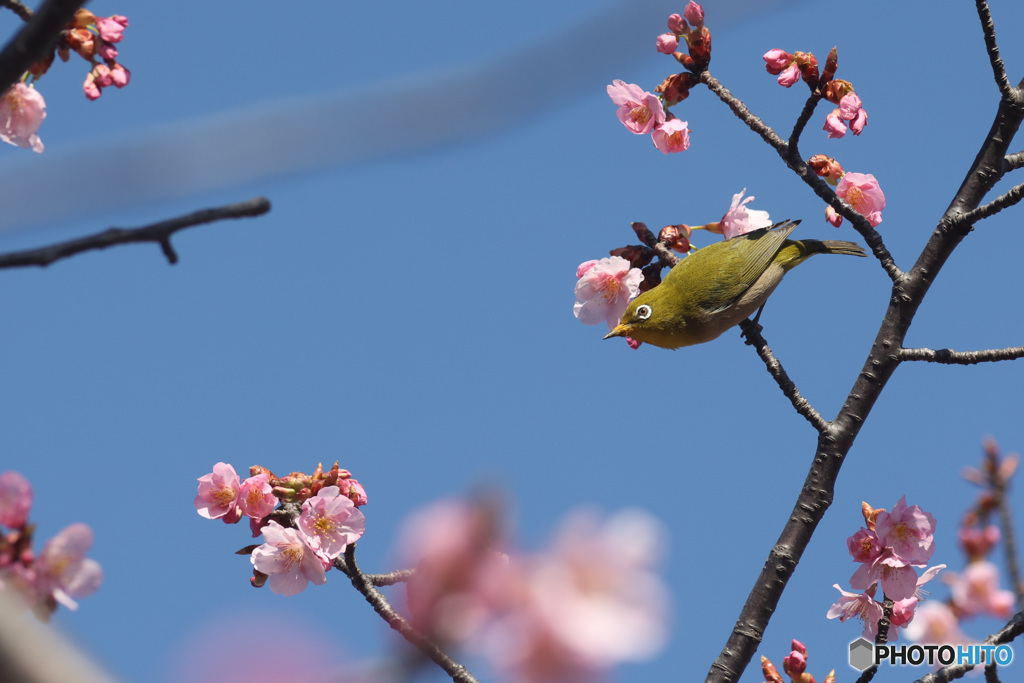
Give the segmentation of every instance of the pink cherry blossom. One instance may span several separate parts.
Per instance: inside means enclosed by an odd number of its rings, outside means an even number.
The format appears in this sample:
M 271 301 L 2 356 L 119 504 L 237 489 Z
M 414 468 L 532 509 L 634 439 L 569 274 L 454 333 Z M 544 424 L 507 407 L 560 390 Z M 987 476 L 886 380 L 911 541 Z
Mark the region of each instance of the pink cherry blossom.
M 851 587 L 858 590 L 865 590 L 875 583 L 880 583 L 885 596 L 894 600 L 899 600 L 911 597 L 915 592 L 917 585 L 917 574 L 907 561 L 897 555 L 891 548 L 887 547 L 876 559 L 869 563 L 863 563 L 855 572 L 850 580 Z
M 800 80 L 801 75 L 798 66 L 794 63 L 787 67 L 778 75 L 777 82 L 784 87 L 788 88 L 790 87 Z
M 195 499 L 194 504 L 199 514 L 208 519 L 221 519 L 226 523 L 236 523 L 241 517 L 238 501 L 240 486 L 240 480 L 232 465 L 218 461 L 211 473 L 199 478 L 198 494 Z
M 842 138 L 847 132 L 847 126 L 843 121 L 839 109 L 834 109 L 826 118 L 823 130 L 827 132 L 827 138 L 834 139 Z
M 96 17 L 96 25 L 95 23 L 100 38 L 109 43 L 115 43 L 120 42 L 123 38 L 123 31 L 129 24 L 127 17 L 120 15 L 114 15 L 107 18 Z
M 39 154 L 45 150 L 37 132 L 46 116 L 46 105 L 43 97 L 36 89 L 22 82 L 18 82 L 11 86 L 0 98 L 0 139 L 9 144 L 31 149 Z
M 652 131 L 652 140 L 656 148 L 666 154 L 684 151 L 690 146 L 688 123 L 677 118 L 672 118 Z
M 850 129 L 853 131 L 854 135 L 860 135 L 867 123 L 868 115 L 864 109 L 859 109 L 854 117 L 850 122 Z
M 684 17 L 689 23 L 693 27 L 698 29 L 703 27 L 704 23 L 704 11 L 701 5 L 698 4 L 692 0 L 690 1 L 684 11 Z
M 861 110 L 862 102 L 855 92 L 850 92 L 841 98 L 839 104 L 839 109 L 841 118 L 848 121 L 854 119 L 859 111 Z
M 874 175 L 848 172 L 843 177 L 836 186 L 836 194 L 852 206 L 854 210 L 865 216 L 872 226 L 878 226 L 882 221 L 881 213 L 886 204 L 885 197 Z
M 93 533 L 90 527 L 84 524 L 78 523 L 68 526 L 47 542 L 34 565 L 36 588 L 43 594 L 51 594 L 56 601 L 74 611 L 78 606 L 73 598 L 87 597 L 96 591 L 102 581 L 103 573 L 99 563 L 85 556 L 93 542 Z
M 935 519 L 931 514 L 925 512 L 917 505 L 907 507 L 904 495 L 890 512 L 881 512 L 877 517 L 875 531 L 881 544 L 890 548 L 908 563 L 922 566 L 926 564 L 934 552 L 934 541 Z
M 629 302 L 639 294 L 639 286 L 643 279 L 641 269 L 631 268 L 628 260 L 618 256 L 601 259 L 587 269 L 577 283 L 575 291 L 577 301 L 574 306 L 574 314 L 583 324 L 592 325 L 606 322 L 610 330 L 617 325 Z
M 266 542 L 251 552 L 251 562 L 256 570 L 269 576 L 269 586 L 274 593 L 286 596 L 296 595 L 304 590 L 311 580 L 316 586 L 326 584 L 325 567 L 324 563 L 298 530 L 283 527 L 275 521 L 271 521 L 262 530 Z
M 999 589 L 999 569 L 990 561 L 978 561 L 969 563 L 964 571 L 951 585 L 951 592 L 954 605 L 966 615 L 986 614 L 1000 618 L 1006 618 L 1014 611 L 1015 597 L 1011 591 Z
M 666 54 L 673 54 L 676 50 L 678 46 L 678 37 L 672 33 L 666 33 L 658 36 L 656 42 L 657 51 Z
M 597 265 L 599 261 L 595 259 L 589 260 L 582 263 L 578 266 L 576 276 L 579 279 L 583 277 L 590 269 Z
M 116 46 L 110 43 L 104 41 L 100 41 L 96 46 L 96 51 L 99 57 L 108 61 L 114 61 L 118 57 L 119 52 Z
M 857 533 L 847 539 L 847 543 L 850 554 L 856 562 L 872 562 L 881 554 L 883 547 L 879 541 L 875 532 L 862 527 Z
M 365 518 L 350 498 L 342 495 L 338 486 L 329 486 L 321 489 L 316 496 L 308 499 L 303 503 L 298 525 L 310 546 L 324 557 L 331 560 L 343 553 L 348 545 L 357 541 L 365 531 Z
M 0 475 L 0 524 L 11 529 L 19 529 L 25 526 L 33 502 L 33 490 L 27 479 L 17 471 L 7 471 Z
M 864 624 L 863 637 L 873 642 L 877 634 L 878 623 L 884 613 L 882 605 L 866 593 L 852 593 L 844 590 L 837 584 L 833 585 L 841 594 L 840 599 L 830 607 L 827 613 L 827 619 L 839 618 L 841 623 L 852 618 L 860 618 Z
M 262 473 L 255 476 L 248 478 L 241 483 L 237 497 L 240 513 L 254 520 L 261 520 L 273 511 L 279 502 L 273 493 L 273 488 L 269 483 L 269 475 Z
M 356 507 L 359 507 L 367 504 L 368 500 L 366 492 L 363 486 L 355 479 L 350 478 L 348 479 L 340 479 L 338 483 L 339 488 L 342 495 L 347 497 L 352 500 Z
M 740 193 L 733 195 L 730 208 L 722 218 L 720 222 L 720 229 L 725 239 L 729 239 L 772 225 L 768 211 L 747 209 L 746 205 L 755 200 L 753 196 L 743 198 L 747 188 L 743 188 Z
M 607 86 L 608 95 L 618 107 L 617 115 L 621 122 L 631 131 L 636 134 L 645 134 L 651 132 L 655 127 L 664 123 L 666 119 L 665 111 L 659 99 L 655 95 L 645 91 L 635 84 L 628 84 L 621 80 L 614 80 L 612 85 Z

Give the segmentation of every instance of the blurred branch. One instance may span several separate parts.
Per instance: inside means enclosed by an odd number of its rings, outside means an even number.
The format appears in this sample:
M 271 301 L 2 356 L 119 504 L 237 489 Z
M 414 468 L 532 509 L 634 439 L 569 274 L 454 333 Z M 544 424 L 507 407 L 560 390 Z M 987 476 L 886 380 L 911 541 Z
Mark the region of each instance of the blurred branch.
M 881 236 L 864 217 L 836 195 L 832 187 L 816 174 L 801 158 L 797 147 L 786 142 L 770 127 L 754 114 L 713 76 L 706 70 L 699 75 L 699 80 L 706 85 L 754 132 L 775 149 L 788 167 L 801 177 L 817 196 L 830 205 L 841 215 L 848 220 L 861 235 L 890 278 L 895 282 L 903 275 L 902 271 L 897 267 Z M 793 142 L 797 141 L 804 124 L 800 122 L 809 117 L 817 100 L 811 99 L 805 106 L 794 129 Z
M 951 349 L 901 348 L 898 353 L 899 359 L 903 361 L 924 361 L 937 363 L 967 365 L 1016 359 L 1024 357 L 1024 347 L 1009 347 L 1002 349 L 992 349 L 980 351 L 959 352 Z
M 1024 610 L 1014 615 L 1011 619 L 1000 631 L 987 637 L 981 644 L 990 645 L 988 644 L 999 645 L 1011 642 L 1024 632 Z M 975 666 L 964 664 L 954 664 L 942 668 L 918 679 L 913 683 L 945 683 L 962 677 Z
M 463 665 L 456 662 L 438 646 L 417 630 L 392 607 L 388 601 L 374 586 L 370 578 L 359 570 L 355 560 L 355 544 L 349 544 L 344 554 L 346 573 L 350 578 L 353 586 L 362 594 L 374 609 L 388 624 L 392 628 L 444 670 L 456 683 L 480 683 Z
M 987 0 L 976 0 L 976 6 L 982 26 L 985 44 L 995 80 L 1003 99 L 1010 97 L 1012 90 L 999 51 L 996 39 L 994 23 L 989 8 Z
M 88 236 L 37 249 L 0 254 L 0 268 L 10 268 L 30 266 L 44 267 L 56 261 L 85 251 L 102 249 L 121 244 L 152 242 L 160 245 L 164 254 L 172 265 L 179 259 L 170 242 L 171 235 L 186 228 L 226 219 L 259 216 L 270 211 L 270 202 L 265 198 L 259 197 L 246 202 L 198 211 L 187 215 L 146 226 L 132 229 L 113 228 Z
M 798 413 L 807 419 L 820 434 L 828 429 L 828 423 L 813 407 L 808 400 L 804 398 L 773 353 L 761 333 L 760 325 L 750 319 L 746 319 L 738 324 L 748 344 L 753 346 L 784 394 L 791 402 Z
M 34 14 L 32 10 L 18 0 L 0 0 L 0 7 L 5 7 L 9 9 L 25 22 L 28 22 Z
M 46 0 L 27 23 L 4 47 L 0 53 L 0 93 L 4 92 L 22 76 L 34 63 L 43 59 L 54 46 L 64 28 L 72 19 L 76 11 L 86 3 L 82 0 Z

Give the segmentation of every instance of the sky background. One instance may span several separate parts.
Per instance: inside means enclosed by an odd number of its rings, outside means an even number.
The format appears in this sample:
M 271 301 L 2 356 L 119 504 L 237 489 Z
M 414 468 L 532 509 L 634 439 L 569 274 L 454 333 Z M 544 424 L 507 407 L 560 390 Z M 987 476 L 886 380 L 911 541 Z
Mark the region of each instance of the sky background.
M 823 222 L 824 205 L 705 88 L 673 109 L 693 129 L 690 151 L 668 157 L 618 123 L 604 87 L 615 78 L 652 88 L 677 69 L 653 41 L 684 2 L 422 2 L 210 5 L 93 2 L 96 13 L 130 18 L 120 59 L 133 72 L 126 89 L 88 103 L 80 91 L 85 62 L 58 64 L 38 85 L 48 103 L 43 156 L 11 147 L 0 150 L 0 184 L 7 189 L 0 251 L 29 247 L 265 195 L 274 203 L 269 216 L 190 229 L 174 238 L 181 262 L 170 267 L 153 244 L 85 254 L 46 269 L 0 272 L 0 427 L 7 443 L 1 469 L 19 469 L 37 492 L 33 517 L 42 541 L 76 520 L 94 528 L 106 582 L 75 614 L 62 610 L 53 622 L 124 681 L 228 680 L 215 669 L 265 655 L 268 643 L 297 643 L 335 667 L 385 658 L 402 645 L 340 575 L 288 600 L 249 586 L 249 560 L 232 553 L 250 542 L 247 529 L 200 519 L 193 507 L 196 478 L 229 461 L 240 472 L 257 463 L 282 474 L 337 460 L 367 487 L 367 533 L 358 544 L 367 572 L 397 569 L 395 542 L 403 519 L 430 502 L 498 485 L 506 494 L 519 544 L 542 548 L 562 517 L 581 506 L 642 508 L 662 520 L 672 535 L 662 563 L 674 596 L 672 638 L 655 661 L 621 667 L 614 680 L 700 680 L 727 639 L 736 616 L 790 512 L 814 454 L 815 432 L 793 409 L 735 330 L 706 345 L 674 351 L 602 340 L 605 328 L 580 325 L 572 316 L 575 267 L 635 240 L 629 222 L 711 222 L 744 187 L 774 219 L 803 218 L 797 237 L 862 240 L 847 224 L 837 230 Z M 834 155 L 847 171 L 872 173 L 889 200 L 879 229 L 900 267 L 910 268 L 985 137 L 998 102 L 973 3 L 707 2 L 706 21 L 714 36 L 711 72 L 769 124 L 787 136 L 807 94 L 802 84 L 785 91 L 765 72 L 761 55 L 772 47 L 818 54 L 839 45 L 839 77 L 853 81 L 871 120 L 863 135 L 831 141 L 819 130 L 830 108 L 820 106 L 802 139 L 801 153 Z M 810 671 L 820 680 L 833 667 L 843 682 L 857 675 L 845 665 L 847 645 L 861 630 L 824 615 L 855 569 L 844 540 L 859 528 L 861 500 L 889 509 L 904 494 L 939 520 L 934 561 L 962 569 L 954 536 L 977 490 L 959 477 L 979 460 L 981 438 L 992 434 L 1008 452 L 1024 447 L 1021 362 L 955 367 L 903 364 L 876 405 L 844 466 L 831 508 L 792 579 L 759 651 L 780 665 L 793 637 L 807 643 Z M 834 416 L 855 380 L 883 316 L 891 284 L 874 259 L 815 258 L 787 277 L 764 310 L 764 335 L 802 392 L 827 419 Z M 950 259 L 922 305 L 906 344 L 965 350 L 1021 345 L 1019 254 L 1024 247 L 1017 210 L 982 222 Z M 1024 74 L 1024 43 L 1011 39 L 1024 20 L 1024 5 L 1003 0 L 992 3 L 1012 83 Z M 926 670 L 881 671 L 876 681 L 912 680 Z M 981 619 L 966 628 L 981 638 L 999 626 Z M 288 658 L 294 650 L 281 644 L 270 658 Z M 8 35 L 20 22 L 0 14 Z M 756 664 L 742 680 L 762 681 Z

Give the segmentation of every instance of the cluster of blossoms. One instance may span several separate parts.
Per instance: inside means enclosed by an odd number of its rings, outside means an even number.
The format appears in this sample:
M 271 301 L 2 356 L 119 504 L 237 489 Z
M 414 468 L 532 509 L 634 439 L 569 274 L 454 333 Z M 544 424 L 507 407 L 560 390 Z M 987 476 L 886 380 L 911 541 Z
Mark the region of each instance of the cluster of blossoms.
M 406 586 L 412 625 L 438 643 L 462 643 L 485 654 L 498 670 L 517 679 L 536 683 L 593 680 L 620 662 L 649 658 L 660 650 L 666 639 L 668 592 L 652 567 L 662 542 L 660 525 L 644 513 L 627 510 L 604 520 L 591 513 L 579 513 L 565 521 L 548 551 L 534 555 L 507 555 L 499 551 L 503 546 L 500 524 L 493 506 L 463 501 L 446 501 L 433 505 L 411 521 L 402 536 L 405 557 L 418 563 Z
M 815 677 L 806 671 L 808 654 L 806 646 L 795 638 L 792 642 L 792 651 L 783 659 L 784 671 L 789 677 L 792 683 L 815 683 Z M 782 678 L 774 664 L 767 657 L 761 656 L 761 666 L 765 679 L 765 683 L 784 683 Z M 832 669 L 822 683 L 834 683 L 836 670 Z
M 809 158 L 807 164 L 814 172 L 835 188 L 836 195 L 845 201 L 858 213 L 864 216 L 873 227 L 879 225 L 882 221 L 881 213 L 886 204 L 886 199 L 876 178 L 871 174 L 864 174 L 844 171 L 841 166 L 834 158 L 819 154 Z M 826 220 L 835 227 L 839 227 L 843 219 L 831 205 L 826 210 Z
M 817 60 L 812 53 L 798 52 L 791 54 L 780 49 L 769 50 L 763 57 L 768 73 L 778 76 L 778 84 L 788 88 L 802 78 L 814 92 L 818 92 L 828 100 L 838 106 L 827 116 L 823 129 L 829 138 L 842 138 L 848 130 L 847 123 L 855 135 L 860 135 L 867 123 L 868 116 L 859 97 L 854 91 L 852 82 L 833 78 L 838 67 L 837 56 L 837 48 L 833 48 L 829 54 L 824 71 L 819 75 L 817 67 Z
M 907 506 L 904 495 L 890 512 L 880 509 L 873 509 L 866 503 L 861 504 L 866 526 L 846 540 L 850 554 L 860 565 L 850 580 L 851 587 L 863 593 L 846 592 L 835 583 L 842 596 L 827 612 L 828 619 L 839 618 L 841 622 L 854 617 L 861 619 L 864 624 L 863 637 L 873 641 L 878 633 L 878 625 L 884 614 L 883 602 L 875 599 L 877 588 L 881 586 L 885 598 L 893 601 L 888 640 L 893 641 L 898 638 L 899 628 L 907 626 L 914 617 L 915 609 L 921 599 L 919 588 L 937 575 L 947 565 L 939 565 L 929 568 L 919 577 L 914 568 L 926 566 L 934 551 L 935 518 L 917 506 Z
M 125 16 L 97 17 L 86 9 L 79 9 L 72 20 L 61 33 L 53 52 L 30 68 L 21 79 L 0 96 L 0 140 L 39 153 L 44 152 L 44 146 L 38 135 L 38 131 L 46 114 L 45 100 L 33 84 L 49 70 L 56 56 L 66 63 L 73 52 L 89 62 L 91 67 L 82 86 L 87 99 L 96 100 L 101 96 L 102 88 L 113 86 L 121 88 L 129 84 L 131 72 L 117 61 L 118 51 L 116 46 L 123 38 L 123 33 L 129 22 Z
M 311 476 L 297 471 L 282 478 L 257 465 L 250 468 L 250 477 L 242 481 L 230 464 L 221 462 L 214 465 L 213 472 L 199 478 L 198 492 L 194 504 L 199 514 L 208 519 L 219 519 L 228 524 L 237 523 L 243 516 L 248 518 L 253 537 L 263 535 L 266 543 L 248 548 L 254 571 L 251 583 L 258 588 L 267 582 L 274 593 L 289 596 L 303 591 L 310 581 L 319 586 L 326 582 L 325 574 L 350 543 L 355 543 L 364 533 L 365 519 L 357 507 L 367 503 L 366 492 L 347 470 L 339 469 L 337 461 L 326 474 L 319 464 Z
M 1000 587 L 999 570 L 988 557 L 1000 540 L 1000 530 L 988 521 L 998 508 L 998 500 L 1017 467 L 1018 459 L 1014 454 L 1000 460 L 998 448 L 993 441 L 985 443 L 985 459 L 980 469 L 967 468 L 963 476 L 970 481 L 984 487 L 974 506 L 966 514 L 958 531 L 959 544 L 967 558 L 968 564 L 961 573 L 946 572 L 942 578 L 950 586 L 950 598 L 946 601 L 930 600 L 920 609 L 917 617 L 906 632 L 909 639 L 924 643 L 966 643 L 970 640 L 960 629 L 961 622 L 969 618 L 986 615 L 1002 619 L 1008 618 L 1015 610 L 1016 598 L 1013 592 Z
M 618 106 L 617 116 L 626 128 L 637 135 L 650 133 L 655 147 L 666 154 L 684 151 L 690 146 L 688 123 L 676 117 L 666 110 L 689 96 L 689 91 L 697 82 L 695 74 L 706 67 L 710 59 L 711 35 L 704 23 L 704 9 L 691 0 L 681 16 L 677 13 L 670 16 L 667 23 L 670 32 L 657 36 L 656 47 L 659 52 L 672 55 L 689 70 L 672 76 L 656 89 L 657 95 L 644 91 L 640 86 L 616 80 L 606 89 L 614 104 Z M 687 47 L 687 53 L 677 52 L 681 38 Z
M 57 609 L 58 603 L 74 611 L 78 606 L 74 598 L 86 597 L 97 590 L 103 578 L 101 567 L 96 561 L 85 557 L 93 541 L 93 532 L 86 524 L 77 523 L 66 527 L 47 542 L 37 555 L 32 548 L 34 525 L 27 523 L 33 500 L 33 491 L 29 482 L 18 472 L 8 471 L 0 475 L 0 526 L 5 528 L 0 539 L 0 591 L 15 591 L 24 603 L 28 604 L 41 619 L 45 620 Z
M 615 327 L 632 299 L 660 283 L 662 263 L 654 261 L 659 243 L 669 249 L 686 255 L 694 249 L 689 240 L 693 230 L 703 229 L 729 239 L 772 225 L 768 211 L 750 209 L 746 205 L 754 200 L 754 196 L 744 197 L 745 189 L 733 196 L 730 208 L 719 221 L 697 226 L 682 224 L 665 226 L 656 238 L 643 222 L 633 222 L 632 228 L 643 244 L 626 246 L 611 250 L 610 257 L 581 263 L 577 268 L 576 301 L 574 308 L 574 316 L 586 325 L 607 324 L 610 330 Z M 627 343 L 634 349 L 639 347 L 640 343 L 627 337 Z

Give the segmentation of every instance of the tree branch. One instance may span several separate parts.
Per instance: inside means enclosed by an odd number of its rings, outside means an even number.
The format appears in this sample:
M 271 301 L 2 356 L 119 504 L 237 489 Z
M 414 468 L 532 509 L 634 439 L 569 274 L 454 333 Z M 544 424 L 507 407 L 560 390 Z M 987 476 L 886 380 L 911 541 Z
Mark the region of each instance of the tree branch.
M 1014 170 L 1023 166 L 1024 166 L 1024 152 L 1017 152 L 1012 154 L 1008 154 L 1004 159 L 1004 172 Z
M 1024 632 L 1024 611 L 1016 613 L 1007 624 L 1001 630 L 985 639 L 982 644 L 990 644 L 999 645 L 1011 642 Z M 964 664 L 954 664 L 942 668 L 918 679 L 913 683 L 945 683 L 962 677 L 975 666 Z
M 706 85 L 754 132 L 775 149 L 786 165 L 808 184 L 814 193 L 831 206 L 852 224 L 854 228 L 863 236 L 868 246 L 890 278 L 895 282 L 903 275 L 902 271 L 897 267 L 881 236 L 870 224 L 865 217 L 858 213 L 848 204 L 837 196 L 831 186 L 815 174 L 813 170 L 800 158 L 798 149 L 782 140 L 778 134 L 758 117 L 751 113 L 747 107 L 706 70 L 699 75 L 700 80 Z M 813 109 L 809 100 L 800 116 L 808 116 Z M 794 141 L 798 136 L 800 128 L 799 123 L 794 129 Z
M 899 360 L 904 361 L 923 361 L 946 364 L 970 365 L 985 362 L 992 362 L 1017 359 L 1024 356 L 1024 347 L 1011 347 L 1002 349 L 992 349 L 980 351 L 959 352 L 951 349 L 944 349 L 934 350 L 926 348 L 902 348 L 899 352 Z
M 1019 184 L 990 202 L 976 208 L 971 211 L 954 216 L 951 220 L 952 226 L 967 225 L 969 226 L 978 221 L 996 214 L 1004 209 L 1014 205 L 1024 199 L 1024 184 Z
M 807 419 L 820 434 L 828 429 L 829 424 L 800 392 L 773 353 L 761 333 L 760 326 L 751 320 L 747 319 L 738 324 L 748 344 L 753 346 L 765 365 L 770 374 L 775 380 L 784 394 L 791 402 L 798 413 Z
M 60 33 L 71 20 L 78 9 L 86 3 L 82 0 L 46 0 L 24 27 L 6 44 L 0 54 L 0 93 L 4 92 L 22 76 L 34 63 L 43 59 L 54 47 Z
M 34 14 L 32 10 L 18 0 L 0 0 L 0 7 L 5 7 L 9 9 L 25 22 L 28 22 Z
M 463 665 L 456 662 L 439 647 L 417 630 L 393 608 L 385 597 L 374 586 L 368 577 L 359 570 L 355 558 L 355 544 L 348 544 L 344 555 L 346 571 L 353 585 L 374 609 L 388 624 L 392 628 L 444 670 L 456 683 L 480 683 Z
M 393 585 L 397 583 L 407 582 L 415 573 L 416 569 L 403 569 L 381 574 L 363 574 L 364 578 L 371 582 L 376 587 Z M 350 578 L 352 578 L 347 565 L 343 556 L 339 556 L 333 560 L 333 566 Z
M 818 92 L 812 92 L 805 104 L 795 124 L 788 143 L 789 148 L 794 150 L 798 149 L 799 138 L 810 119 L 818 103 L 823 98 Z
M 259 197 L 246 202 L 198 211 L 187 215 L 146 226 L 132 229 L 113 228 L 88 236 L 37 249 L 0 254 L 0 268 L 11 268 L 31 266 L 45 267 L 55 261 L 87 251 L 103 249 L 120 244 L 150 242 L 159 244 L 171 265 L 179 259 L 170 242 L 171 235 L 181 230 L 203 224 L 231 218 L 254 217 L 270 211 L 270 202 L 265 198 Z
M 987 0 L 976 0 L 976 6 L 981 23 L 986 47 L 995 80 L 1003 99 L 1010 98 L 1012 89 L 1005 70 L 1003 62 L 1000 56 L 995 34 L 995 26 L 989 8 Z

